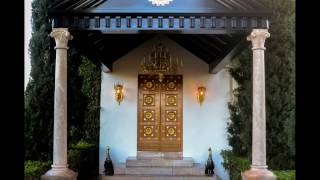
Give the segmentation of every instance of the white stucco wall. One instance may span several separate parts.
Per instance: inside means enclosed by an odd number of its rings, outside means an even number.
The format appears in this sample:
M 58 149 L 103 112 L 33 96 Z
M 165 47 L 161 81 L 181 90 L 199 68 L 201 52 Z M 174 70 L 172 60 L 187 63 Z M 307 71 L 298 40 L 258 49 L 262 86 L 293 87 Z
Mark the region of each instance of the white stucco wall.
M 124 162 L 128 156 L 136 156 L 137 148 L 137 77 L 140 72 L 140 61 L 144 55 L 150 51 L 150 47 L 161 40 L 169 49 L 172 54 L 183 58 L 184 66 L 180 73 L 183 74 L 183 155 L 186 157 L 193 157 L 196 163 L 205 163 L 208 156 L 208 148 L 212 146 L 213 152 L 213 157 L 216 167 L 217 174 L 225 180 L 230 179 L 221 164 L 222 159 L 219 153 L 223 149 L 228 149 L 227 134 L 226 128 L 229 115 L 227 104 L 230 99 L 230 76 L 228 72 L 223 70 L 217 74 L 209 74 L 207 64 L 171 40 L 163 36 L 159 36 L 147 42 L 133 50 L 118 60 L 113 65 L 113 73 L 102 73 L 101 95 L 100 146 L 100 171 L 102 174 L 106 148 L 108 144 L 112 150 L 110 151 L 113 162 Z M 125 99 L 119 106 L 114 99 L 114 83 L 121 82 L 124 86 Z M 207 89 L 205 101 L 201 107 L 197 101 L 196 94 L 198 86 L 205 86 Z

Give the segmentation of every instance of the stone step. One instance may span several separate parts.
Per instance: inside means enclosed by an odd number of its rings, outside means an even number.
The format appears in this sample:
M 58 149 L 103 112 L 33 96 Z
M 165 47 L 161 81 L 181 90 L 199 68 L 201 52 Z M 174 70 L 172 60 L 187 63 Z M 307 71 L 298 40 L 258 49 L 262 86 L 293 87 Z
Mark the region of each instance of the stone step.
M 173 159 L 161 158 L 142 158 L 132 157 L 128 157 L 126 160 L 126 166 L 129 167 L 192 167 L 194 162 L 193 158 L 189 157 L 177 158 Z
M 126 164 L 124 163 L 117 163 L 113 164 L 114 166 L 114 174 L 117 175 L 124 175 L 125 174 Z
M 126 175 L 172 175 L 173 173 L 173 168 L 171 167 L 126 167 L 125 172 Z
M 136 167 L 134 166 L 128 167 L 123 163 L 121 164 L 115 164 L 114 167 L 114 173 L 117 175 L 158 175 L 177 176 L 193 175 L 198 176 L 205 175 L 205 166 L 197 163 L 194 163 L 192 167 L 184 167 L 178 166 L 176 167 L 172 166 L 164 167 Z
M 102 180 L 220 180 L 220 178 L 219 177 L 215 175 L 211 177 L 203 176 L 145 176 L 137 175 L 139 176 L 129 175 L 121 175 L 107 176 L 101 175 L 99 179 Z
M 137 157 L 140 158 L 181 158 L 183 157 L 183 153 L 181 152 L 161 152 L 145 151 L 138 151 L 137 153 Z
M 192 167 L 173 167 L 173 175 L 182 175 L 180 176 L 189 175 L 193 175 L 198 176 L 205 175 L 205 166 L 198 163 L 194 163 L 194 166 Z

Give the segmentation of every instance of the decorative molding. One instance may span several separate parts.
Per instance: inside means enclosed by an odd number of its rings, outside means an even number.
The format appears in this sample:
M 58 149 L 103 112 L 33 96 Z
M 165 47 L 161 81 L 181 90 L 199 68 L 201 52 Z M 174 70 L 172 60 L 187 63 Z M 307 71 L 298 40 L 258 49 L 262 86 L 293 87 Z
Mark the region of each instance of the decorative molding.
M 230 34 L 237 33 L 246 34 L 253 29 L 264 29 L 268 28 L 268 21 L 267 17 L 247 16 L 217 16 L 213 14 L 192 14 L 192 16 L 187 16 L 184 14 L 179 14 L 157 15 L 149 14 L 145 15 L 141 14 L 119 14 L 115 16 L 105 14 L 90 16 L 71 15 L 67 17 L 58 15 L 52 18 L 54 22 L 53 25 L 54 28 L 64 27 L 68 27 L 70 31 L 76 30 L 77 31 L 83 31 L 98 30 L 104 34 L 137 34 L 148 31 L 152 32 L 159 31 L 172 31 L 173 33 L 190 34 Z
M 159 6 L 164 6 L 170 4 L 170 2 L 174 1 L 172 0 L 147 0 L 150 2 L 154 5 Z
M 56 43 L 56 47 L 54 48 L 59 49 L 68 49 L 68 41 L 73 39 L 73 38 L 69 31 L 68 32 L 68 28 L 53 28 L 52 32 L 50 33 L 50 37 L 52 37 L 54 38 Z
M 247 40 L 252 42 L 252 50 L 257 50 L 257 49 L 261 50 L 265 50 L 264 43 L 265 45 L 265 40 L 270 37 L 270 34 L 267 29 L 253 29 L 250 35 L 248 37 L 247 35 Z

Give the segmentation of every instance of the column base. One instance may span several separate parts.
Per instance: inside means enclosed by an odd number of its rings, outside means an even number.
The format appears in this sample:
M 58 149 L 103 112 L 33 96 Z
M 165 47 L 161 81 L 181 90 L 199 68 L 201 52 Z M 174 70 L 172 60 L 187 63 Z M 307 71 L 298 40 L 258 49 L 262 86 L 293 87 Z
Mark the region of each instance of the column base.
M 242 177 L 243 180 L 276 180 L 277 178 L 272 172 L 267 169 L 260 169 L 250 168 L 252 169 L 248 170 L 243 173 L 241 173 Z
M 72 169 L 66 168 L 52 168 L 43 175 L 41 176 L 41 180 L 76 180 L 78 175 L 78 173 L 71 170 Z

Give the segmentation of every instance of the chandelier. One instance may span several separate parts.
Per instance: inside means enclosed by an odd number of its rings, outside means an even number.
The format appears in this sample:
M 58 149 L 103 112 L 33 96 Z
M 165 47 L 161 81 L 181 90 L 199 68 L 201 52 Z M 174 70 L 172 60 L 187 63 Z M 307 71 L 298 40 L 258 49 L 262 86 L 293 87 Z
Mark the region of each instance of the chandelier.
M 174 0 L 147 0 L 150 2 L 154 5 L 159 6 L 163 6 L 167 5 Z
M 173 58 L 170 54 L 168 48 L 166 47 L 160 42 L 158 45 L 153 47 L 151 52 L 148 56 L 144 56 L 142 61 L 141 62 L 141 67 L 143 71 L 143 73 L 150 74 L 157 74 L 159 79 L 159 82 L 163 82 L 164 74 L 176 74 L 178 70 L 178 68 L 182 68 L 183 64 L 182 59 L 177 57 Z

